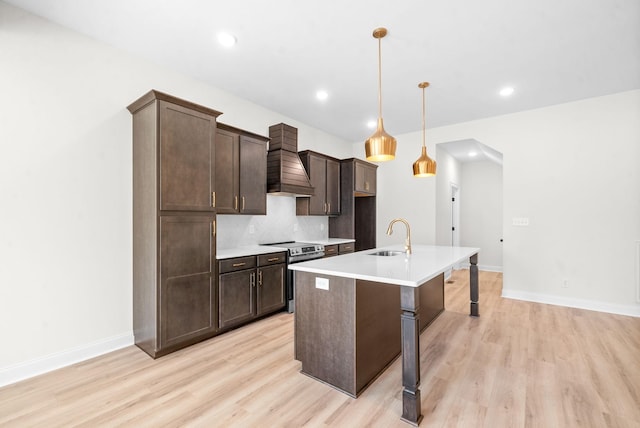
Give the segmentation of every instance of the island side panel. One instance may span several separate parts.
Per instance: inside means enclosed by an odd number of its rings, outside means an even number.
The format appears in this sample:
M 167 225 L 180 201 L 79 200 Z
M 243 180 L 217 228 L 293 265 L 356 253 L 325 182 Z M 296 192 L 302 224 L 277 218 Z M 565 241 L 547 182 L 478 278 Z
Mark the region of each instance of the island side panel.
M 428 281 L 420 286 L 420 308 L 419 312 L 420 322 L 420 333 L 437 318 L 444 310 L 444 272 Z
M 295 312 L 295 356 L 302 364 L 301 372 L 331 385 L 352 396 L 356 396 L 355 372 L 355 280 L 300 271 L 295 272 L 295 282 L 296 307 Z M 316 288 L 316 278 L 328 279 L 328 290 Z
M 401 353 L 400 298 L 400 287 L 383 283 L 357 280 L 356 285 L 356 395 L 361 392 Z

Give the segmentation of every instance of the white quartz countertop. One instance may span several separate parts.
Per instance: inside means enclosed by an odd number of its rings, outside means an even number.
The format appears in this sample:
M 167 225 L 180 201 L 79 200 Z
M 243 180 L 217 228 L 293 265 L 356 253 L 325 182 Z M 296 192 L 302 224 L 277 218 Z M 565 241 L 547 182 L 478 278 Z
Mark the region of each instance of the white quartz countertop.
M 306 242 L 319 244 L 326 245 L 335 245 L 337 244 L 352 243 L 356 241 L 354 239 L 338 238 L 329 238 L 325 240 L 309 240 L 304 242 Z
M 253 246 L 247 246 L 228 249 L 217 250 L 216 255 L 216 260 L 231 258 L 248 256 L 255 255 L 265 254 L 283 251 L 289 251 L 285 248 L 278 247 L 272 246 L 266 246 L 257 245 Z
M 217 250 L 216 257 L 217 260 L 237 257 L 265 254 L 282 251 L 288 251 L 288 249 L 271 245 L 250 245 L 227 249 Z M 329 238 L 325 240 L 303 240 L 302 242 L 317 244 L 328 245 L 342 244 L 356 241 L 354 239 L 338 238 Z
M 403 245 L 397 245 L 358 252 L 288 265 L 290 270 L 365 280 L 391 284 L 416 287 L 444 272 L 461 262 L 468 261 L 469 257 L 479 252 L 480 248 L 442 246 L 412 245 L 412 255 L 403 254 L 392 256 L 377 256 L 371 254 L 383 250 L 404 251 Z

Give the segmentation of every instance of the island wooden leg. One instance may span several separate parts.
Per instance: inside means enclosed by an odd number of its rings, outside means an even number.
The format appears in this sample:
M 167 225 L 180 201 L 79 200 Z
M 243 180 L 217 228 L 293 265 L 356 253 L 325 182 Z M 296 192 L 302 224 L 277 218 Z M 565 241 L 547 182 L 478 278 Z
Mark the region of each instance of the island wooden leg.
M 419 387 L 420 381 L 420 359 L 419 352 L 420 348 L 419 341 L 419 288 L 406 286 L 401 286 L 401 310 L 402 360 L 402 378 L 403 384 L 402 403 L 402 420 L 416 426 L 422 421 L 421 407 L 421 395 Z
M 479 290 L 478 269 L 477 264 L 478 254 L 476 253 L 470 257 L 470 316 L 479 316 Z

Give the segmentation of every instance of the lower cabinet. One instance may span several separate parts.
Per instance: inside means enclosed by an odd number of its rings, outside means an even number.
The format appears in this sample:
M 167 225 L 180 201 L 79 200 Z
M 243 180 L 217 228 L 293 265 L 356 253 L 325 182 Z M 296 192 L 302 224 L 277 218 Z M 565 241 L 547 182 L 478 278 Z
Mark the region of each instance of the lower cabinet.
M 215 217 L 211 215 L 162 215 L 157 218 L 157 223 L 152 221 L 135 223 L 138 234 L 134 235 L 133 251 L 134 255 L 133 276 L 133 324 L 135 344 L 154 358 L 164 355 L 212 336 L 216 334 L 217 315 L 214 256 L 215 252 Z
M 354 252 L 355 245 L 352 241 L 347 243 L 325 245 L 324 248 L 325 257 L 330 257 L 332 256 L 345 254 Z
M 342 254 L 353 253 L 355 248 L 355 244 L 354 242 L 351 242 L 347 243 L 339 244 L 339 248 L 338 250 L 339 254 Z
M 324 248 L 324 257 L 329 257 L 338 255 L 338 244 L 333 244 L 331 245 L 325 245 Z
M 219 260 L 218 301 L 219 329 L 226 329 L 241 325 L 254 319 L 281 309 L 285 307 L 284 289 L 286 266 L 286 252 L 259 255 Z

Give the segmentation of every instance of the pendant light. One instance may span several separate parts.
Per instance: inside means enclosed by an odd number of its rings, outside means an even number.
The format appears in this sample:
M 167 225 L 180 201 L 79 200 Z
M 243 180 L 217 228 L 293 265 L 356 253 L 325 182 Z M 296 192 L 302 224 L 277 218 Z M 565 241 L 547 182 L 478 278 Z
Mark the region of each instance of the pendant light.
M 426 131 L 425 98 L 425 88 L 429 86 L 429 82 L 422 82 L 417 86 L 422 89 L 422 149 L 420 157 L 413 164 L 413 175 L 416 177 L 425 177 L 434 176 L 436 173 L 436 162 L 427 156 L 426 145 L 425 143 L 426 139 Z
M 387 28 L 378 28 L 373 31 L 373 37 L 378 39 L 378 101 L 379 115 L 377 123 L 377 131 L 367 139 L 365 143 L 366 160 L 377 162 L 391 160 L 395 158 L 396 145 L 397 143 L 395 138 L 384 131 L 382 115 L 381 62 L 381 38 L 385 37 L 387 33 Z

